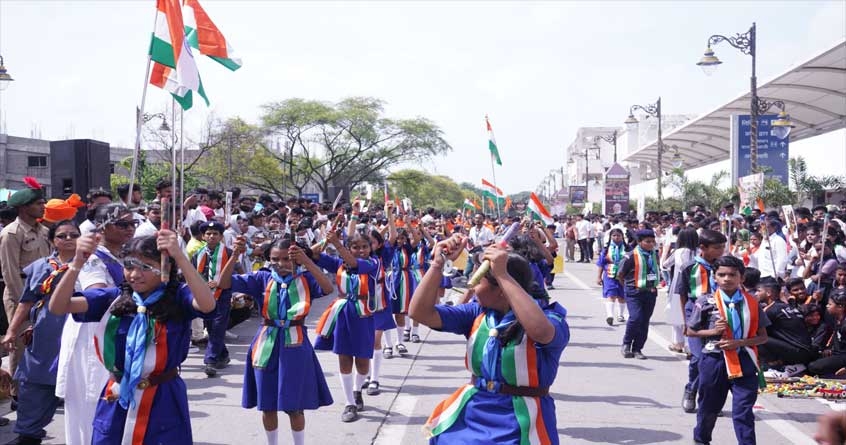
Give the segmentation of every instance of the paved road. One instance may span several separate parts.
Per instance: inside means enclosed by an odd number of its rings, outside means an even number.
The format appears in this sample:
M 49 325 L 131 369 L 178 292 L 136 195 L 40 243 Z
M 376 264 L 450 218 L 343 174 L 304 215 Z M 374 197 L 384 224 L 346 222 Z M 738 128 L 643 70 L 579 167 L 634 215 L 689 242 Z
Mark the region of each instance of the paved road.
M 649 340 L 644 350 L 649 360 L 624 360 L 618 355 L 623 326 L 606 326 L 599 290 L 591 284 L 595 276 L 594 265 L 567 264 L 567 272 L 556 277 L 553 297 L 567 308 L 572 340 L 564 353 L 557 380 L 551 389 L 557 407 L 558 433 L 563 444 L 664 444 L 691 443 L 694 415 L 683 413 L 679 407 L 682 388 L 686 378 L 686 360 L 666 350 L 669 327 L 663 323 L 666 298 L 660 294 Z M 339 421 L 343 405 L 339 386 L 336 356 L 325 351 L 318 354 L 336 403 L 324 409 L 307 412 L 306 436 L 310 443 L 339 444 L 423 444 L 427 441 L 420 428 L 435 405 L 467 380 L 468 374 L 463 365 L 463 338 L 422 328 L 423 344 L 409 344 L 410 356 L 383 361 L 381 382 L 383 394 L 365 398 L 366 409 L 358 422 L 346 424 Z M 229 346 L 234 358 L 230 367 L 216 378 L 208 379 L 202 372 L 202 355 L 193 352 L 184 365 L 182 375 L 188 387 L 195 443 L 202 444 L 262 443 L 264 439 L 259 412 L 240 408 L 244 356 L 257 322 L 251 320 L 234 329 L 239 338 Z M 787 400 L 765 395 L 760 397 L 756 411 L 758 440 L 762 444 L 811 444 L 816 416 L 832 408 L 815 400 Z M 718 420 L 713 444 L 735 444 L 728 404 L 725 417 Z M 61 409 L 48 431 L 47 444 L 63 444 Z M 323 298 L 314 303 L 309 321 L 311 333 L 318 317 L 331 298 Z M 291 443 L 287 424 L 280 421 L 280 443 Z M 14 437 L 10 426 L 0 428 L 0 444 Z M 0 411 L 14 421 L 15 413 L 8 413 L 8 401 L 0 404 Z

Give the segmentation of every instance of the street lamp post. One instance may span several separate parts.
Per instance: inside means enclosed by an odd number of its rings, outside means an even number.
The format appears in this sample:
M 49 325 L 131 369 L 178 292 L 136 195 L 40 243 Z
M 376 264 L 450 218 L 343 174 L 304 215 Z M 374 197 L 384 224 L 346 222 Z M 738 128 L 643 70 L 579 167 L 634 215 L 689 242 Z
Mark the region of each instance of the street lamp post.
M 733 37 L 728 37 L 721 35 L 713 35 L 708 39 L 707 48 L 703 56 L 697 65 L 701 67 L 706 75 L 710 75 L 722 62 L 715 56 L 711 47 L 721 42 L 725 41 L 743 53 L 751 56 L 752 62 L 752 68 L 750 82 L 750 89 L 751 93 L 750 104 L 750 164 L 752 172 L 756 172 L 758 167 L 757 163 L 758 157 L 758 117 L 761 111 L 757 94 L 756 61 L 756 25 L 753 21 L 751 28 L 745 33 L 737 34 Z
M 593 142 L 598 150 L 598 143 L 600 139 L 613 144 L 614 151 L 613 152 L 613 162 L 616 163 L 617 161 L 617 132 L 615 129 L 612 134 L 606 136 L 598 135 L 593 138 Z
M 662 156 L 664 149 L 662 135 L 662 122 L 661 99 L 660 96 L 656 102 L 645 106 L 639 105 L 631 105 L 629 115 L 625 122 L 629 129 L 631 129 L 638 124 L 638 120 L 634 116 L 634 111 L 640 109 L 648 115 L 656 117 L 658 122 L 657 135 L 657 183 L 658 201 L 662 200 L 663 195 L 662 188 Z

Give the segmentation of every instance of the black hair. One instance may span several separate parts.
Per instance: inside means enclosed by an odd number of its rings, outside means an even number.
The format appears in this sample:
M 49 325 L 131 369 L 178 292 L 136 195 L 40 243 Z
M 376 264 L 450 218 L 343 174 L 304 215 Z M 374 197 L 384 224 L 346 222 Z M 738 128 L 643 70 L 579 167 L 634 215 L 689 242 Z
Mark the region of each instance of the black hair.
M 686 227 L 679 231 L 676 242 L 676 248 L 686 248 L 694 252 L 695 252 L 698 247 L 700 243 L 699 236 L 696 230 L 690 227 Z
M 800 306 L 800 311 L 803 315 L 805 317 L 815 312 L 819 314 L 821 318 L 824 314 L 822 306 L 814 302 L 809 303 Z M 822 317 L 820 322 L 822 323 Z
M 834 302 L 837 306 L 846 306 L 846 289 L 839 288 L 832 291 L 830 295 L 830 301 Z
M 310 247 L 303 242 L 296 242 L 290 238 L 283 238 L 279 240 L 272 243 L 267 243 L 264 245 L 270 244 L 268 248 L 264 249 L 265 253 L 265 259 L 269 258 L 269 251 L 274 248 L 279 249 L 289 249 L 293 244 L 301 248 L 309 258 L 313 258 L 313 253 Z
M 367 244 L 368 248 L 372 247 L 371 246 L 371 239 L 369 235 L 358 231 L 355 231 L 349 235 L 346 241 L 346 246 L 350 246 L 356 242 L 363 242 Z
M 788 291 L 792 288 L 796 286 L 801 284 L 804 288 L 805 286 L 803 278 L 795 277 L 787 280 L 785 284 L 786 289 L 788 289 Z
M 122 203 L 116 202 L 100 205 L 93 209 L 92 222 L 101 223 L 108 221 L 114 221 L 127 214 L 131 213 L 129 209 Z
M 117 187 L 117 193 L 120 198 L 125 200 L 126 199 L 129 192 L 129 184 L 122 184 Z M 136 183 L 133 186 L 133 191 L 139 191 L 140 193 L 141 189 L 140 184 Z
M 61 220 L 52 225 L 49 229 L 48 233 L 48 237 L 49 241 L 53 242 L 57 231 L 59 227 L 70 225 L 77 229 L 78 234 L 79 232 L 79 227 L 75 221 L 71 220 Z
M 232 187 L 230 190 L 231 194 L 232 192 L 233 200 L 238 200 L 240 196 L 241 192 L 241 189 L 238 187 Z
M 197 237 L 202 234 L 201 231 L 201 226 L 205 223 L 202 221 L 194 221 L 189 227 L 189 231 L 191 236 L 196 238 Z
M 207 195 L 208 200 L 223 200 L 223 196 L 221 192 L 219 191 L 214 190 L 210 190 Z
M 761 277 L 761 273 L 759 269 L 751 267 L 745 269 L 743 276 L 743 287 L 747 289 L 756 289 Z
M 699 245 L 707 247 L 718 244 L 724 244 L 728 241 L 725 235 L 717 231 L 708 229 L 703 229 L 699 235 Z
M 823 213 L 827 213 L 828 211 L 827 207 L 823 205 L 819 205 L 814 207 L 811 209 L 811 212 L 822 211 Z
M 90 201 L 98 197 L 107 197 L 112 200 L 113 198 L 111 191 L 101 188 L 93 189 L 89 190 L 87 197 L 87 201 Z
M 531 296 L 535 299 L 544 300 L 548 299 L 548 294 L 539 286 L 535 280 L 533 271 L 527 259 L 521 255 L 515 252 L 509 252 L 506 269 L 509 275 Z M 524 332 L 523 326 L 518 322 L 507 328 L 497 336 L 502 346 L 514 340 L 519 343 Z M 488 279 L 493 283 L 497 285 L 489 271 Z
M 781 289 L 781 285 L 777 279 L 768 276 L 763 278 L 759 280 L 757 287 L 769 289 L 773 294 L 773 299 L 777 300 L 779 297 Z
M 726 255 L 718 258 L 714 263 L 713 268 L 715 271 L 721 267 L 727 267 L 736 269 L 741 275 L 744 275 L 746 269 L 741 259 L 733 256 Z
M 380 232 L 376 230 L 371 230 L 370 235 L 371 239 L 377 242 L 380 246 L 378 249 L 372 250 L 371 255 L 373 256 L 377 256 L 381 257 L 384 249 L 385 242 L 384 238 Z
M 177 299 L 180 283 L 178 279 L 178 268 L 171 264 L 169 279 L 166 285 L 165 294 L 160 300 L 147 308 L 147 312 L 151 318 L 161 322 L 173 320 L 180 321 L 184 316 L 181 304 Z M 158 249 L 156 235 L 133 238 L 124 248 L 122 252 L 122 257 L 133 256 L 156 260 L 161 259 L 161 254 Z M 119 287 L 120 293 L 112 308 L 111 313 L 118 317 L 137 314 L 137 305 L 133 298 L 133 291 L 128 281 L 124 281 Z
M 13 220 L 17 218 L 17 208 L 8 206 L 4 201 L 0 207 L 0 219 Z
M 530 262 L 539 263 L 544 259 L 544 256 L 535 242 L 527 235 L 519 234 L 511 238 L 508 243 L 512 248 L 513 252 L 518 253 Z
M 160 192 L 161 191 L 166 188 L 174 186 L 170 180 L 162 178 L 157 182 L 155 186 L 155 190 Z

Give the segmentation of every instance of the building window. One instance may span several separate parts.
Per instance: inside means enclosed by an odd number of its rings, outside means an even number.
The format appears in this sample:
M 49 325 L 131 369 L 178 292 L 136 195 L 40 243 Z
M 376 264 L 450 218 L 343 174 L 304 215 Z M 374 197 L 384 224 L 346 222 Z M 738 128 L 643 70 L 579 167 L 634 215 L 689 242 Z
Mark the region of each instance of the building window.
M 47 168 L 47 156 L 28 156 L 28 168 Z
M 110 163 L 110 174 L 115 174 L 115 163 Z

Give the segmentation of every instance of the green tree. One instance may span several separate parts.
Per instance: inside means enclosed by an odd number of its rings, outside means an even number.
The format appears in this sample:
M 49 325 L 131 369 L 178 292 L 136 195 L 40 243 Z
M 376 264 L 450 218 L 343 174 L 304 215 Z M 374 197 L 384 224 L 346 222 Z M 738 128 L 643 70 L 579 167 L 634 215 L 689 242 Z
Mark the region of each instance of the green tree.
M 266 104 L 261 118 L 263 131 L 267 134 L 282 139 L 278 149 L 267 151 L 279 164 L 287 179 L 285 185 L 301 193 L 309 182 L 315 183 L 328 197 L 331 188 L 353 188 L 363 182 L 380 183 L 389 168 L 408 162 L 421 162 L 446 153 L 453 148 L 443 139 L 443 133 L 437 125 L 422 117 L 411 119 L 392 119 L 384 116 L 384 101 L 368 97 L 350 97 L 335 104 L 299 99 L 290 99 Z
M 727 202 L 733 202 L 737 200 L 738 195 L 736 187 L 721 188 L 720 185 L 728 175 L 727 171 L 723 170 L 713 174 L 709 182 L 705 182 L 696 180 L 691 180 L 686 176 L 686 172 L 681 169 L 673 169 L 669 184 L 676 189 L 676 195 L 679 196 L 679 206 L 675 210 L 688 210 L 697 205 L 712 212 L 719 212 L 722 206 Z M 661 207 L 666 207 L 666 205 L 661 205 Z
M 809 198 L 815 204 L 821 201 L 826 189 L 835 189 L 839 190 L 846 187 L 846 176 L 828 175 L 818 177 L 811 175 L 808 171 L 807 163 L 803 157 L 798 157 L 789 159 L 789 174 L 791 183 L 797 195 L 797 202 L 802 202 Z
M 137 182 L 141 187 L 143 199 L 149 201 L 155 198 L 155 187 L 158 182 L 163 179 L 170 179 L 172 174 L 171 169 L 169 164 L 161 163 L 155 163 L 148 160 L 149 155 L 147 150 L 141 150 L 137 164 Z M 110 177 L 110 187 L 114 196 L 117 197 L 117 188 L 121 185 L 130 183 L 128 176 L 113 174 Z M 185 186 L 186 190 L 191 190 L 200 185 L 199 179 L 192 175 L 186 173 L 185 182 Z M 132 157 L 127 157 L 120 162 L 121 166 L 128 171 L 131 169 Z
M 396 192 L 398 196 L 410 198 L 413 205 L 419 209 L 423 209 L 427 207 L 433 207 L 441 211 L 453 211 L 462 207 L 467 192 L 447 176 L 432 175 L 419 170 L 405 169 L 390 174 L 387 179 L 392 190 Z

